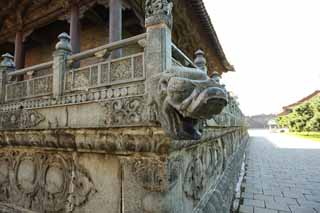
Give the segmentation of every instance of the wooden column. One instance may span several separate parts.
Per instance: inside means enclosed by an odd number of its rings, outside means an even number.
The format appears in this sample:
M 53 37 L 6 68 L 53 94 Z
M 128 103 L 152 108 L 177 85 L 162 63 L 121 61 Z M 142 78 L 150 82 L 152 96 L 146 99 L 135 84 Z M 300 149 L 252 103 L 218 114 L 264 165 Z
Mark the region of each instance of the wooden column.
M 72 54 L 75 54 L 80 52 L 80 26 L 79 9 L 79 5 L 75 2 L 74 2 L 71 7 L 71 11 L 70 26 L 70 32 L 71 42 Z M 76 68 L 80 67 L 80 63 L 79 62 L 75 62 L 77 63 L 74 63 L 73 67 Z
M 15 48 L 14 61 L 16 65 L 16 69 L 20 69 L 24 68 L 25 62 L 25 57 L 23 43 L 23 31 L 19 31 L 16 33 L 15 44 Z
M 109 3 L 109 8 L 110 10 L 109 15 L 110 13 L 109 22 L 109 41 L 110 43 L 121 40 L 122 38 L 122 7 L 121 0 L 110 0 Z M 122 56 L 122 50 L 120 49 L 112 52 L 111 55 L 112 58 L 117 58 Z

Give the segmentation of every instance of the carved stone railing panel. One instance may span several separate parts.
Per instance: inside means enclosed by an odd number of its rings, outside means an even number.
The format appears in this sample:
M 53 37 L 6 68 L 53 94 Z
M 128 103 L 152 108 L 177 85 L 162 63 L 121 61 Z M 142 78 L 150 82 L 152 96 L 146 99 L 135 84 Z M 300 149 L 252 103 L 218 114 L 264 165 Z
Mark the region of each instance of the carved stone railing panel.
M 85 90 L 89 89 L 103 86 L 107 86 L 124 83 L 127 83 L 144 80 L 145 79 L 144 58 L 144 53 L 139 53 L 130 56 L 124 57 L 117 59 L 96 64 L 81 68 L 69 71 L 66 75 L 65 88 L 66 91 Z
M 22 98 L 27 96 L 27 81 L 22 81 L 24 82 L 18 82 L 6 85 L 6 100 L 13 100 Z
M 52 81 L 53 76 L 52 75 L 48 75 L 46 76 L 45 76 L 33 79 L 29 81 L 29 92 L 28 97 L 41 96 L 47 95 L 51 94 L 52 90 Z
M 28 98 L 33 98 L 31 97 L 50 95 L 52 92 L 52 80 L 53 76 L 52 75 L 49 75 L 45 76 L 34 78 L 30 80 L 26 80 L 24 81 L 11 83 L 6 85 L 6 100 L 9 101 Z

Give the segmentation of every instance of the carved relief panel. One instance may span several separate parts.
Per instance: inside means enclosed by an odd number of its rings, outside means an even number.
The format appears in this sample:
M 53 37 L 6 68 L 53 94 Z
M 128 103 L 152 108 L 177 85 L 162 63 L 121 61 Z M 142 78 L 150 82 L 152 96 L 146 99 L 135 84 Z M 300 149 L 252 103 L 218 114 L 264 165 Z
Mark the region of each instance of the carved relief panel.
M 8 203 L 38 212 L 72 212 L 76 207 L 86 203 L 91 196 L 96 193 L 96 190 L 90 176 L 86 170 L 75 162 L 71 156 L 67 156 L 55 153 L 47 153 L 35 152 L 37 153 L 14 151 L 0 152 L 0 202 Z
M 27 128 L 31 128 L 36 126 L 46 118 L 41 114 L 36 111 L 32 110 L 28 110 L 20 109 L 22 110 L 18 110 L 7 112 L 0 112 L 0 129 L 6 129 Z
M 224 157 L 223 146 L 222 148 L 221 140 L 217 140 L 212 143 L 198 148 L 191 151 L 191 159 L 187 165 L 184 176 L 183 185 L 183 189 L 186 197 L 193 200 L 198 201 L 200 200 L 203 194 L 207 189 L 208 183 L 212 184 L 216 179 L 223 171 Z

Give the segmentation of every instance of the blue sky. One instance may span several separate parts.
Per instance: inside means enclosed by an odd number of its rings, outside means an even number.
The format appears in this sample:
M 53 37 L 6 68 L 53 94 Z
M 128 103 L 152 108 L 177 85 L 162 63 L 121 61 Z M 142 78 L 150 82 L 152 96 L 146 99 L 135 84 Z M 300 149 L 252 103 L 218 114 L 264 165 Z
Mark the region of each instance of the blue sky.
M 214 0 L 204 0 L 219 39 L 230 62 L 236 69 L 235 73 L 224 74 L 223 79 L 228 89 L 234 92 L 238 96 L 243 112 L 248 115 L 252 115 L 262 113 L 275 113 L 280 112 L 282 106 L 292 103 L 320 88 L 320 29 L 319 25 L 320 15 L 320 0 Z

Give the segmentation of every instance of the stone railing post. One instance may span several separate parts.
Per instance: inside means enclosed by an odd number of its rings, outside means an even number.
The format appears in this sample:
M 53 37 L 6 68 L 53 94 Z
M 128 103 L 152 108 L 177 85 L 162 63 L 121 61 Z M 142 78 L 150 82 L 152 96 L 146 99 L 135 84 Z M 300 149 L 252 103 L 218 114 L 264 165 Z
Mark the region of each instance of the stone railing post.
M 14 61 L 13 62 L 14 57 L 8 53 L 7 53 L 3 55 L 2 56 L 3 60 L 2 61 L 0 64 L 0 103 L 4 103 L 5 101 L 6 92 L 7 74 L 8 72 L 13 71 L 15 70 L 15 66 Z
M 53 96 L 57 97 L 62 95 L 63 94 L 64 84 L 64 79 L 65 73 L 67 70 L 67 57 L 72 54 L 70 53 L 72 52 L 70 42 L 70 36 L 66 33 L 61 33 L 58 37 L 59 41 L 56 45 L 55 49 L 56 49 L 53 55 Z
M 221 76 L 218 72 L 214 71 L 211 75 L 211 79 L 215 80 L 216 82 L 220 84 Z
M 156 122 L 158 117 L 157 110 L 152 103 L 154 100 L 154 96 L 157 96 L 158 84 L 153 83 L 153 78 L 159 74 L 171 68 L 172 64 L 172 37 L 171 33 L 172 27 L 172 11 L 173 3 L 166 0 L 145 0 L 145 24 L 147 36 L 144 49 L 145 49 L 145 55 L 146 83 L 146 91 L 148 99 L 145 117 L 147 121 L 152 122 Z
M 171 38 L 172 18 L 172 3 L 169 3 L 168 0 L 160 0 L 162 1 L 154 0 L 146 0 L 146 16 L 145 23 L 147 35 L 147 40 L 145 49 L 146 53 L 146 72 L 147 78 L 164 71 L 170 68 L 172 63 L 172 42 Z
M 195 56 L 194 63 L 198 69 L 199 68 L 202 71 L 206 73 L 207 73 L 207 65 L 206 67 L 207 62 L 205 57 L 205 53 L 200 49 L 195 52 Z

